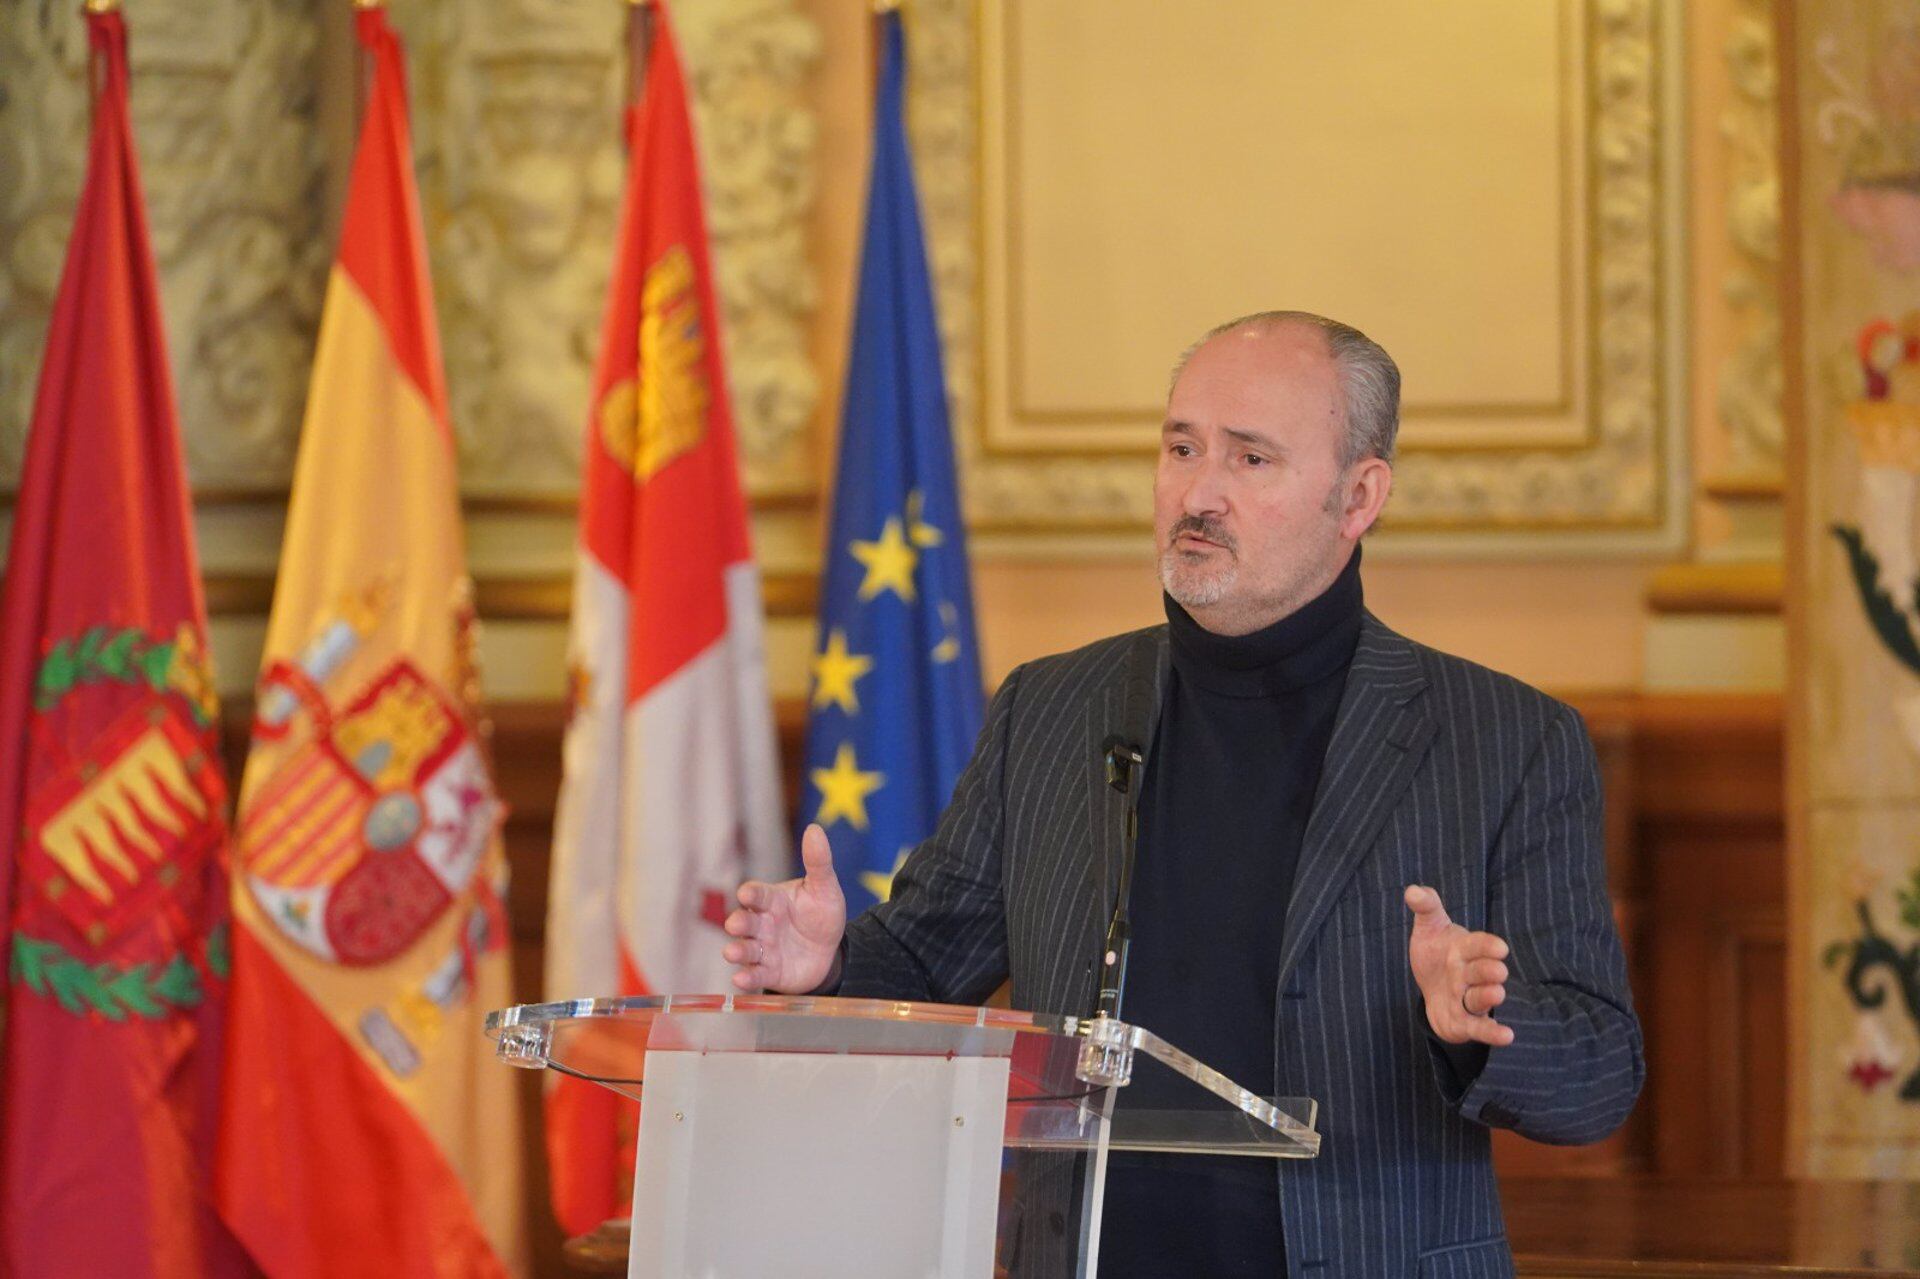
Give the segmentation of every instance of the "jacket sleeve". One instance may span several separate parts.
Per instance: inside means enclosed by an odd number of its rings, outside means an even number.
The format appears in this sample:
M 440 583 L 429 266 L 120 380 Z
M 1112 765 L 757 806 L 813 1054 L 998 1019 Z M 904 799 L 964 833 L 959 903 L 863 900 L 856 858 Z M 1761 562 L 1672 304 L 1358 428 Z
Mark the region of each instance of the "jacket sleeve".
M 1441 1086 L 1465 1117 L 1552 1144 L 1578 1144 L 1601 1140 L 1625 1121 L 1642 1087 L 1645 1068 L 1640 1025 L 1633 1009 L 1622 948 L 1606 887 L 1599 772 L 1591 743 L 1577 713 L 1561 705 L 1536 748 L 1494 842 L 1489 864 L 1487 928 L 1510 944 L 1506 998 L 1494 1016 L 1515 1031 L 1513 1044 L 1489 1050 L 1484 1065 L 1464 1088 L 1435 1053 Z
M 933 835 L 914 849 L 894 878 L 892 896 L 851 921 L 841 948 L 841 979 L 834 993 L 845 996 L 973 1004 L 983 1002 L 1006 978 L 1008 967 L 1006 919 L 1001 876 L 1001 836 L 1004 824 L 1004 778 L 1009 728 L 1021 673 L 1017 667 L 1005 680 L 991 702 L 976 748 Z

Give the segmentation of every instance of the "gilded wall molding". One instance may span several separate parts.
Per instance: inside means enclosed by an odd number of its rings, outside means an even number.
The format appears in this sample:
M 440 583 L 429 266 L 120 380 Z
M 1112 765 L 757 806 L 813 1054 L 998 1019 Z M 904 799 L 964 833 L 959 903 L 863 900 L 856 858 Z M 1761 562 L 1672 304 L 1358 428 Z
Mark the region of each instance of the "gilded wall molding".
M 317 20 L 313 6 L 294 0 L 209 0 L 203 4 L 147 6 L 131 16 L 132 111 L 189 472 L 197 488 L 235 489 L 285 486 L 304 397 L 327 254 L 319 212 L 323 162 L 316 108 Z M 51 313 L 85 166 L 89 118 L 86 29 L 75 4 L 20 0 L 0 29 L 0 487 L 15 487 Z
M 569 572 L 542 574 L 478 574 L 473 582 L 476 611 L 484 621 L 567 623 L 571 617 L 574 580 Z M 205 603 L 210 618 L 258 618 L 268 615 L 276 579 L 272 573 L 223 571 L 205 573 Z M 818 596 L 818 575 L 805 572 L 778 572 L 761 577 L 762 606 L 770 618 L 810 620 L 815 614 Z
M 1675 287 L 1664 262 L 1668 192 L 1662 160 L 1673 135 L 1664 125 L 1663 58 L 1679 56 L 1677 42 L 1664 42 L 1652 0 L 1593 0 L 1585 9 L 1590 176 L 1591 300 L 1594 346 L 1589 372 L 1595 405 L 1591 447 L 1567 452 L 1426 452 L 1407 455 L 1396 468 L 1396 496 L 1385 526 L 1389 529 L 1647 531 L 1661 534 L 1678 499 L 1668 456 L 1678 445 L 1676 414 L 1678 374 L 1669 357 L 1669 290 Z
M 1514 534 L 1559 533 L 1555 545 L 1608 549 L 1677 546 L 1684 505 L 1677 492 L 1680 370 L 1674 306 L 1678 279 L 1668 252 L 1680 235 L 1673 165 L 1679 116 L 1672 85 L 1680 54 L 1678 17 L 1652 0 L 1566 0 L 1580 32 L 1587 105 L 1589 396 L 1592 405 L 1587 444 L 1573 448 L 1438 448 L 1407 452 L 1400 461 L 1386 528 L 1404 535 L 1432 535 L 1452 546 L 1512 547 Z M 979 26 L 967 0 L 916 0 L 909 32 L 913 43 L 912 128 L 934 263 L 967 508 L 976 528 L 1023 537 L 1114 533 L 1132 536 L 1151 522 L 1150 459 L 1114 450 L 1073 458 L 993 456 L 983 445 L 980 394 L 981 255 Z
M 1717 409 L 1731 440 L 1730 471 L 1768 481 L 1777 494 L 1782 483 L 1783 395 L 1778 288 L 1781 194 L 1778 161 L 1778 73 L 1772 7 L 1768 0 L 1742 0 L 1733 16 L 1724 49 L 1732 100 L 1720 123 L 1728 154 L 1727 227 L 1735 257 L 1722 282 L 1722 293 L 1735 318 L 1736 342 L 1717 373 Z
M 577 487 L 580 443 L 626 164 L 619 123 L 627 82 L 625 7 L 546 0 L 396 10 L 411 40 L 416 142 L 465 492 L 485 498 L 570 497 Z M 814 288 L 805 246 L 805 221 L 814 190 L 814 122 L 801 94 L 818 50 L 818 34 L 793 0 L 712 0 L 675 9 L 676 29 L 691 88 L 735 415 L 750 494 L 778 499 L 811 482 L 807 431 L 820 391 L 806 348 Z

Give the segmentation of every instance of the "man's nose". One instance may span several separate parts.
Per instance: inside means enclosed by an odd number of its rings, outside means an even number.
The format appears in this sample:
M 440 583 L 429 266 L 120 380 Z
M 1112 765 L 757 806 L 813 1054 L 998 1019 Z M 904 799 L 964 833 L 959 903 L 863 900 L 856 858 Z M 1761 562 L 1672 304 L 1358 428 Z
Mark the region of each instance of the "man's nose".
M 1184 495 L 1183 509 L 1187 515 L 1222 515 L 1227 509 L 1227 478 L 1219 466 L 1204 463 L 1192 477 Z

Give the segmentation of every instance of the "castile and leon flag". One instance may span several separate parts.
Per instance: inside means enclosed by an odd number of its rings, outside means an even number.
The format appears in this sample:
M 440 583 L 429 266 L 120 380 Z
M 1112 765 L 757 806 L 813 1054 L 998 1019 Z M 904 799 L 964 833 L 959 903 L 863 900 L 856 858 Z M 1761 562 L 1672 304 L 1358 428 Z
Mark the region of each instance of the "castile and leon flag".
M 665 13 L 656 7 L 643 99 L 629 121 L 631 154 L 586 433 L 570 659 L 573 687 L 549 901 L 546 989 L 549 998 L 730 991 L 721 924 L 743 878 L 777 876 L 790 862 L 780 813 L 774 733 L 765 670 L 760 587 L 749 543 L 685 83 Z M 553 1207 L 564 1230 L 577 1234 L 628 1212 L 634 1117 L 629 1103 L 577 1080 L 553 1079 L 547 1095 L 546 1120 Z

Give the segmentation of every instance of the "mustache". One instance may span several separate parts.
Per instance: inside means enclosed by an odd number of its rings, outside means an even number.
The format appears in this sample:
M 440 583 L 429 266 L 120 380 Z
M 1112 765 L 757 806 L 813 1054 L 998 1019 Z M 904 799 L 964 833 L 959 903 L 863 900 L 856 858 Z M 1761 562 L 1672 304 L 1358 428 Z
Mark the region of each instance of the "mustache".
M 1168 537 L 1169 545 L 1182 534 L 1190 533 L 1200 538 L 1220 545 L 1231 552 L 1237 552 L 1237 542 L 1229 532 L 1217 521 L 1202 516 L 1184 516 L 1169 529 Z

